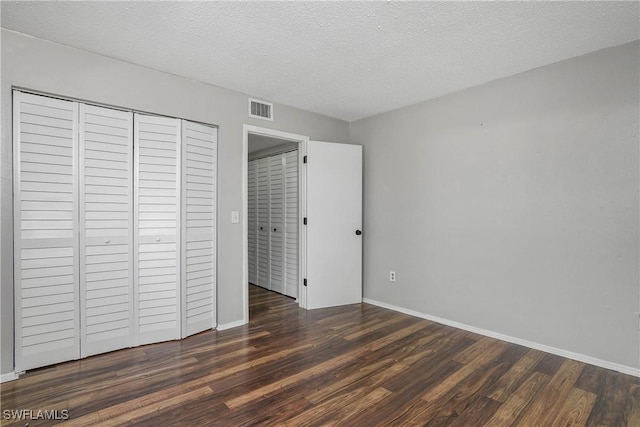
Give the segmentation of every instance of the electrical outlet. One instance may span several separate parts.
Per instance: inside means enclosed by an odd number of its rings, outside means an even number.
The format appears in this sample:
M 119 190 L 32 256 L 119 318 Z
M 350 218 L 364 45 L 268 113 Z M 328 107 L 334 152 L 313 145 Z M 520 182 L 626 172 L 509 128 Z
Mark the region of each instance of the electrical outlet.
M 389 274 L 389 281 L 392 282 L 396 282 L 396 272 L 394 271 L 390 271 Z

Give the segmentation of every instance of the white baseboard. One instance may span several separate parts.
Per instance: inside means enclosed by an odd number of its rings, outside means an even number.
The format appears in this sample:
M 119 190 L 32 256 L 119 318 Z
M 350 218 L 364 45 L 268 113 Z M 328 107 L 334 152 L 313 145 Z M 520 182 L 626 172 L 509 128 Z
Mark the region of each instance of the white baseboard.
M 218 324 L 217 328 L 216 329 L 220 331 L 240 326 L 244 325 L 248 323 L 245 319 L 241 319 L 241 320 L 223 324 Z
M 585 363 L 601 367 L 637 377 L 640 377 L 640 369 L 627 366 L 558 348 L 538 343 L 488 330 L 427 314 L 374 300 L 367 298 L 363 298 L 363 302 L 367 303 L 431 321 L 497 339 L 553 354 Z
M 0 383 L 3 383 L 15 380 L 19 378 L 19 375 L 15 372 L 8 372 L 10 373 L 1 374 L 0 377 Z

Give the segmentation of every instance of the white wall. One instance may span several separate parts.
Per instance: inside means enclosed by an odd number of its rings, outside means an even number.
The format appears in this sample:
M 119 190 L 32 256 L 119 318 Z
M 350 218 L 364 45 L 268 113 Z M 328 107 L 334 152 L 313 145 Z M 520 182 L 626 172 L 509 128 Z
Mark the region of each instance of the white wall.
M 351 142 L 364 145 L 364 296 L 374 300 L 634 368 L 640 367 L 639 318 L 640 304 L 639 281 L 639 45 L 638 41 L 545 67 L 351 124 Z M 389 270 L 397 271 L 397 284 L 388 283 Z
M 242 281 L 242 224 L 230 224 L 230 210 L 242 210 L 242 159 L 243 123 L 272 128 L 330 141 L 348 142 L 348 123 L 280 105 L 274 105 L 275 122 L 247 118 L 247 95 L 178 77 L 2 29 L 1 36 L 2 65 L 1 92 L 2 132 L 1 137 L 1 171 L 2 185 L 0 190 L 1 234 L 0 339 L 1 374 L 9 372 L 13 369 L 13 355 L 12 200 L 12 181 L 11 87 L 15 86 L 85 100 L 219 125 L 218 160 L 218 309 L 218 323 L 223 324 L 239 321 L 243 318 Z

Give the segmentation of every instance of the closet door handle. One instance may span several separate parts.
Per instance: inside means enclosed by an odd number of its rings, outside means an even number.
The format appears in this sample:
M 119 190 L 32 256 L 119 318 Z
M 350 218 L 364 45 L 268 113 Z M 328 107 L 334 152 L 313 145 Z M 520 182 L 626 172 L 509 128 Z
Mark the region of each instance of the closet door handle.
M 273 231 L 276 232 L 277 230 L 278 229 L 274 228 Z
M 263 227 L 260 227 L 261 232 L 263 229 Z
M 361 230 L 357 230 L 356 229 L 355 234 L 359 236 L 360 234 L 361 236 L 362 232 Z

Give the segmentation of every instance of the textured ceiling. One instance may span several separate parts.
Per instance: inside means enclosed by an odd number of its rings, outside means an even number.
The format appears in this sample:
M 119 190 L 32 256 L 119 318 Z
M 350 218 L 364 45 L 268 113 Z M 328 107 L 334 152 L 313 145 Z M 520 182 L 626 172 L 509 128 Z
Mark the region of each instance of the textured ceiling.
M 377 114 L 572 57 L 639 39 L 639 2 L 637 2 L 344 2 L 16 2 L 3 1 L 1 5 L 1 25 L 6 28 L 215 85 L 243 92 L 265 100 L 285 104 L 349 121 Z

